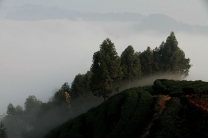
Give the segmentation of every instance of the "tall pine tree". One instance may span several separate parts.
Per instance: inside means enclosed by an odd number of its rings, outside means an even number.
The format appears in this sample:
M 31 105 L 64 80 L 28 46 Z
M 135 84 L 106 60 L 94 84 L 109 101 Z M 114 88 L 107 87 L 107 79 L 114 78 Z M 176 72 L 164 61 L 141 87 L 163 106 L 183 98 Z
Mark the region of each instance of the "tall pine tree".
M 9 105 L 7 107 L 7 115 L 9 116 L 13 116 L 15 113 L 15 106 L 14 108 L 13 104 L 9 103 Z
M 123 80 L 128 80 L 128 83 L 130 83 L 130 81 L 135 79 L 139 79 L 140 76 L 141 78 L 141 64 L 139 59 L 136 55 L 132 46 L 129 46 L 122 52 L 121 57 L 121 65 L 123 73 Z
M 87 71 L 86 74 L 80 74 L 76 75 L 72 83 L 72 87 L 71 85 L 72 91 L 72 96 L 75 97 L 85 96 L 89 95 L 90 91 L 90 81 L 92 73 L 91 71 Z
M 74 97 L 78 97 L 83 95 L 85 90 L 83 86 L 83 82 L 82 84 L 84 76 L 83 74 L 79 74 L 77 75 L 76 75 L 73 81 L 71 86 L 72 92 L 72 96 Z
M 109 38 L 103 41 L 103 42 L 100 46 L 100 50 L 93 55 L 93 63 L 91 67 L 92 74 L 91 81 L 91 90 L 94 95 L 99 97 L 103 97 L 104 99 L 104 100 L 109 97 L 110 93 L 112 93 L 114 89 L 113 84 L 113 82 L 122 78 L 122 70 L 120 66 L 120 60 L 119 56 L 118 56 L 114 45 Z
M 141 63 L 142 71 L 143 76 L 149 76 L 153 74 L 154 73 L 153 66 L 153 62 L 154 64 L 153 59 L 153 51 L 149 48 L 151 47 L 147 47 L 147 48 L 146 50 L 139 54 L 139 58 Z
M 190 66 L 191 67 L 190 63 L 190 59 L 189 58 L 185 58 L 185 54 L 178 46 L 178 42 L 176 39 L 174 32 L 171 32 L 170 36 L 167 37 L 166 42 L 161 45 L 159 51 L 160 64 L 162 64 L 161 69 L 162 70 L 167 73 L 176 75 L 177 76 L 181 78 L 183 78 L 187 76 L 189 71 Z

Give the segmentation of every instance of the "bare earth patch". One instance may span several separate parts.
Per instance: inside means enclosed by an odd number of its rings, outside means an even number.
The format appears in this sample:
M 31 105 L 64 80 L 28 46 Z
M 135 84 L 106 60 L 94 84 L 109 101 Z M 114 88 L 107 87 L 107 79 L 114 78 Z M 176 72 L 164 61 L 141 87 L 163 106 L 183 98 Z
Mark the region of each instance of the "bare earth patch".
M 169 96 L 161 95 L 158 99 L 156 103 L 157 104 L 160 106 L 159 112 L 157 113 L 162 114 L 163 111 L 166 107 L 166 102 L 170 100 L 172 98 Z

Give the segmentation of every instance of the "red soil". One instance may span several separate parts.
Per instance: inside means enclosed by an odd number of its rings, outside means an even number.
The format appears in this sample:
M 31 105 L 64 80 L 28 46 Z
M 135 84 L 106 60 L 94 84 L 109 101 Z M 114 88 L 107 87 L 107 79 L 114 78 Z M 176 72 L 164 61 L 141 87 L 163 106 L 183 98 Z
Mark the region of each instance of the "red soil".
M 208 114 L 208 101 L 204 99 L 198 98 L 197 99 L 196 95 L 186 95 L 186 97 L 191 105 L 193 105 L 198 108 L 201 109 L 204 113 Z

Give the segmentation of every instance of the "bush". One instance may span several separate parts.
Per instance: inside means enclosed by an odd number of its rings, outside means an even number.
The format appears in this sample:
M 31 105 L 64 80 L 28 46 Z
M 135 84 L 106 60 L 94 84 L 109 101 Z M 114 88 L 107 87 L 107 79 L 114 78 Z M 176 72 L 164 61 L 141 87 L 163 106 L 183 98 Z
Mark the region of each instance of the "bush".
M 180 103 L 180 99 L 176 97 L 173 97 L 167 104 L 167 106 L 164 111 L 162 115 L 160 117 L 158 121 L 158 132 L 156 134 L 156 138 L 160 138 L 162 137 L 166 138 L 171 137 L 176 137 L 174 136 L 175 132 L 175 128 L 174 124 L 176 120 L 177 116 L 177 115 L 179 112 L 181 107 Z
M 148 120 L 149 119 L 148 115 L 150 114 L 150 109 L 152 102 L 152 98 L 150 94 L 148 92 L 144 91 L 139 91 L 141 92 L 137 93 L 141 95 L 141 97 L 133 114 L 131 118 L 127 124 L 125 128 L 125 131 L 121 131 L 120 137 L 122 138 L 131 137 L 136 137 L 141 134 L 142 130 L 142 129 L 145 125 L 145 124 Z

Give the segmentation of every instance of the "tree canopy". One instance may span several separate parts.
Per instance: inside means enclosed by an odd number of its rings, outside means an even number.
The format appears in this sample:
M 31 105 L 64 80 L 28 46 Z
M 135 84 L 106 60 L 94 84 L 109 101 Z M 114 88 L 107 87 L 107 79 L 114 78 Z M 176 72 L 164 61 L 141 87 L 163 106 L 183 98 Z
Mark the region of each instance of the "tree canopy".
M 25 110 L 28 111 L 32 111 L 33 109 L 38 107 L 42 102 L 38 100 L 37 99 L 34 95 L 30 95 L 30 97 L 29 95 L 25 102 L 24 105 L 25 103 Z
M 12 116 L 15 114 L 15 109 L 12 103 L 8 103 L 10 104 L 7 106 L 7 115 Z
M 147 49 L 141 53 L 141 51 L 138 55 L 138 58 L 139 56 L 141 62 L 142 72 L 144 76 L 148 76 L 157 73 L 165 73 L 170 74 L 174 76 L 176 76 L 181 79 L 187 76 L 190 68 L 191 67 L 189 58 L 185 58 L 185 54 L 178 46 L 178 42 L 173 31 L 172 33 L 171 31 L 170 36 L 167 37 L 166 42 L 162 42 L 160 46 L 155 48 L 156 49 L 151 50 L 150 47 L 147 47 Z
M 83 95 L 85 90 L 84 91 L 83 82 L 84 75 L 80 74 L 79 74 L 77 75 L 76 75 L 73 81 L 71 86 L 72 92 L 72 96 L 77 97 Z
M 171 31 L 170 36 L 168 36 L 165 43 L 162 43 L 160 47 L 159 48 L 157 56 L 160 56 L 155 58 L 157 59 L 158 58 L 160 62 L 160 70 L 162 70 L 164 72 L 177 75 L 182 78 L 187 76 L 190 68 L 191 67 L 190 63 L 190 59 L 189 58 L 185 58 L 185 54 L 178 46 L 178 42 L 176 39 L 174 32 L 172 32 Z
M 110 39 L 105 39 L 100 46 L 100 50 L 94 53 L 93 58 L 93 63 L 91 67 L 92 74 L 91 81 L 91 89 L 92 93 L 96 96 L 105 98 L 109 97 L 110 93 L 112 93 L 114 89 L 113 86 L 113 82 L 122 78 L 123 72 L 122 74 L 122 69 L 120 65 L 120 60 L 119 56 L 118 56 L 114 45 L 111 41 Z
M 70 92 L 70 87 L 68 83 L 66 82 L 62 85 L 61 89 L 65 92 L 71 93 Z
M 153 66 L 153 61 L 154 63 L 153 58 L 153 53 L 151 49 L 149 48 L 151 47 L 147 47 L 147 49 L 141 53 L 139 54 L 139 58 L 141 63 L 141 67 L 143 75 L 144 76 L 148 76 L 153 74 L 154 73 Z
M 141 67 L 140 60 L 136 55 L 132 46 L 129 46 L 122 52 L 121 57 L 121 65 L 123 73 L 123 80 L 128 80 L 128 81 L 136 79 L 139 79 L 141 76 Z
M 170 71 L 168 72 L 176 73 L 180 75 L 184 75 L 186 76 L 188 75 L 188 71 L 191 66 L 190 67 L 190 63 L 189 65 L 190 59 L 186 59 L 185 57 L 185 53 L 178 47 L 178 42 L 175 37 L 174 32 L 171 32 L 170 36 L 168 37 L 164 46 L 162 50 L 163 50 L 162 56 L 165 62 L 163 63 L 166 64 L 165 71 Z
M 71 86 L 71 90 L 72 96 L 76 97 L 85 96 L 83 95 L 88 95 L 90 92 L 90 81 L 92 73 L 91 71 L 87 71 L 86 74 L 80 74 L 76 75 L 73 81 Z

